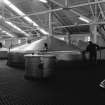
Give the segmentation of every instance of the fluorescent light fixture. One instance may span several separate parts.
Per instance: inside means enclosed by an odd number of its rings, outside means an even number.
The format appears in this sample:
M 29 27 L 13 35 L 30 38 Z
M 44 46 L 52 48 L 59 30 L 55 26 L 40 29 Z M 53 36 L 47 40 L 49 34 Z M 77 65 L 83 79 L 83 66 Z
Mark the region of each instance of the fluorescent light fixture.
M 0 19 L 4 19 L 3 18 L 0 14 Z
M 37 24 L 31 20 L 28 16 L 24 16 L 27 14 L 25 14 L 13 4 L 8 0 L 4 0 L 4 3 L 9 6 L 12 10 L 21 16 L 23 16 L 24 19 L 30 23 L 32 23 L 36 26 L 38 26 L 38 24 Z
M 45 0 L 39 0 L 40 2 L 47 3 L 49 1 Z
M 18 41 L 18 44 L 22 43 L 21 42 L 20 38 Z
M 15 37 L 13 35 L 8 32 L 6 32 L 4 33 L 11 37 Z
M 3 33 L 6 33 L 6 31 L 2 30 Z
M 37 24 L 30 19 L 31 18 L 24 16 L 26 17 L 23 17 L 25 20 L 37 27 L 39 25 Z
M 14 24 L 12 22 L 4 20 L 5 22 L 6 23 L 12 27 L 16 29 L 21 32 L 27 36 L 29 36 L 29 34 L 28 34 L 22 30 Z M 4 19 L 5 18 L 1 15 L 0 14 L 0 19 Z
M 90 36 L 89 37 L 88 35 L 87 40 L 90 41 Z
M 1 31 L 11 37 L 15 37 L 13 35 L 6 31 Z
M 4 3 L 8 6 L 15 12 L 19 15 L 22 16 L 23 16 L 23 18 L 37 28 L 38 27 L 40 26 L 27 16 L 25 15 L 27 14 L 25 14 L 13 4 L 8 0 L 4 0 Z M 49 33 L 47 32 L 43 29 L 38 29 L 44 34 L 48 33 L 47 34 Z M 39 0 L 42 2 L 46 3 L 48 1 L 46 0 Z
M 39 27 L 37 27 L 39 31 L 40 29 L 40 33 L 41 32 L 46 35 L 50 34 L 49 33 L 43 29 Z
M 9 21 L 5 21 L 5 23 L 6 23 L 12 27 L 16 29 L 21 32 L 27 36 L 29 36 L 29 34 L 28 34 L 15 25 Z
M 19 9 L 8 0 L 4 0 L 4 3 L 7 5 L 19 14 L 22 15 L 24 15 Z
M 0 28 L 0 30 L 1 32 L 6 34 L 11 37 L 15 37 L 13 35 L 6 31 Z
M 90 23 L 89 19 L 88 19 L 84 17 L 81 17 L 80 15 L 79 19 L 87 23 Z

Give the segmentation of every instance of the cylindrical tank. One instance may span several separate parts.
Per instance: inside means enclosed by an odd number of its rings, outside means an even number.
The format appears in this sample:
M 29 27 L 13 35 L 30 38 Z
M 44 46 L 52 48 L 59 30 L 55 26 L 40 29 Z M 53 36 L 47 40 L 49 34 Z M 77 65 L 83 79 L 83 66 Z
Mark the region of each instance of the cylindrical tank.
M 82 58 L 82 54 L 78 51 L 54 51 L 50 52 L 47 53 L 51 54 L 54 54 L 56 56 L 57 60 L 71 61 L 77 60 L 81 60 Z
M 0 59 L 7 59 L 8 51 L 10 51 L 6 48 L 0 48 Z
M 53 55 L 49 55 L 47 54 L 43 56 L 42 55 L 41 60 L 43 64 L 43 78 L 45 78 L 52 77 L 53 76 L 55 72 L 56 62 L 56 57 Z
M 25 55 L 25 77 L 28 78 L 35 78 L 39 79 L 46 78 L 52 76 L 52 74 L 54 74 L 53 70 L 54 72 L 54 67 L 56 63 L 56 61 L 55 56 L 51 55 L 33 55 L 29 54 L 31 55 Z
M 24 54 L 22 53 L 17 52 L 13 53 L 15 52 L 12 52 L 8 53 L 8 58 L 7 65 L 12 66 L 22 66 L 23 65 L 24 67 L 24 63 L 25 59 L 24 58 Z
M 50 38 L 46 37 L 42 37 L 41 39 L 33 42 L 32 43 L 20 46 L 21 47 L 14 48 L 10 50 L 11 56 L 9 55 L 10 60 L 8 60 L 8 64 L 10 61 L 13 63 L 11 64 L 16 64 L 16 62 L 17 60 L 17 63 L 21 65 L 21 64 L 23 65 L 22 61 L 23 63 L 24 59 L 23 61 L 24 57 L 24 55 L 29 54 L 36 54 L 37 52 L 41 55 L 42 52 L 40 51 L 43 50 L 43 46 L 46 42 L 48 46 L 48 51 L 49 51 L 53 52 L 50 54 L 54 55 L 53 54 L 57 57 L 58 60 L 69 60 L 80 59 L 80 54 L 76 53 L 78 54 L 73 54 L 74 52 L 75 51 L 71 52 L 71 50 L 74 50 L 78 48 L 72 45 L 67 45 L 66 42 L 60 40 L 54 37 L 48 37 Z M 12 59 L 15 58 L 14 60 Z M 14 62 L 11 61 L 16 61 Z M 12 56 L 13 54 L 13 58 Z M 21 59 L 20 57 L 21 55 Z
M 25 55 L 25 76 L 24 74 L 25 78 L 35 78 L 39 79 L 43 77 L 43 73 L 42 75 L 43 71 L 42 72 L 43 68 L 40 66 L 44 66 L 42 65 L 41 64 L 40 55 L 33 55 L 29 54 L 31 55 Z

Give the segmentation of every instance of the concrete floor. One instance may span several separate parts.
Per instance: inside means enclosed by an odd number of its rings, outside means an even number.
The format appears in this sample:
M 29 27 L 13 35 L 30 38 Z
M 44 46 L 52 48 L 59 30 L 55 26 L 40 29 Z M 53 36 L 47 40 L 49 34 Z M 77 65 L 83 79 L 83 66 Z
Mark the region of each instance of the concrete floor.
M 89 63 L 85 64 L 82 62 L 76 63 L 78 62 L 72 62 L 72 66 L 70 66 L 70 62 L 59 62 L 56 69 L 56 78 L 44 81 L 33 81 L 24 79 L 24 70 L 20 69 L 12 68 L 7 66 L 5 60 L 1 60 L 0 63 L 0 105 L 46 105 L 105 105 L 105 100 L 104 102 L 105 96 L 105 90 L 100 88 L 99 85 L 100 82 L 104 79 L 105 79 L 105 71 L 104 66 L 105 68 L 105 62 L 98 62 L 98 64 L 93 64 Z

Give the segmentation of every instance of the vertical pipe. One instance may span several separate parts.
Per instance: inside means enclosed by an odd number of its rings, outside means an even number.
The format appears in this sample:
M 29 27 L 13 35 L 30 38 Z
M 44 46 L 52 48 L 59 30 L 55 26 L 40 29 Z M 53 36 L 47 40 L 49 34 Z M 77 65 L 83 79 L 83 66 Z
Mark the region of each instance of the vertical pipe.
M 95 24 L 94 27 L 94 43 L 97 43 L 97 24 Z M 98 10 L 98 6 L 99 5 L 95 4 L 95 16 L 94 19 L 96 23 L 98 20 L 97 21 L 98 17 L 97 19 L 98 13 L 97 8 Z M 94 1 L 97 2 L 97 0 Z
M 49 12 L 49 31 L 51 37 L 52 35 L 52 14 L 53 13 Z M 51 7 L 49 7 L 49 10 L 51 10 Z
M 4 19 L 5 15 L 5 7 L 4 2 L 0 3 L 2 4 L 2 16 Z
M 68 0 L 65 0 L 65 7 L 68 7 Z
M 94 25 L 94 43 L 97 43 L 97 25 Z
M 52 12 L 49 12 L 49 30 L 48 43 L 48 48 L 50 48 L 52 42 L 51 42 L 52 30 Z M 50 2 L 49 5 L 49 10 L 53 9 L 52 8 Z
M 12 37 L 11 40 L 11 44 L 10 48 L 12 48 Z
M 97 17 L 97 4 L 95 4 L 95 17 Z M 97 0 L 94 1 L 97 2 Z
M 67 31 L 66 35 L 67 37 L 67 43 L 69 46 L 70 42 L 70 35 Z
M 92 24 L 91 27 L 92 39 L 93 42 L 96 43 L 97 43 L 97 24 Z M 95 16 L 93 18 L 95 23 L 96 22 L 97 22 L 98 17 L 97 19 L 98 13 L 97 8 L 98 10 L 97 4 L 95 4 Z M 97 0 L 94 1 L 96 2 Z
M 91 24 L 90 26 L 90 30 L 91 38 L 94 43 L 97 43 L 97 33 L 98 35 L 97 30 L 97 24 Z M 95 21 L 95 16 L 94 19 Z

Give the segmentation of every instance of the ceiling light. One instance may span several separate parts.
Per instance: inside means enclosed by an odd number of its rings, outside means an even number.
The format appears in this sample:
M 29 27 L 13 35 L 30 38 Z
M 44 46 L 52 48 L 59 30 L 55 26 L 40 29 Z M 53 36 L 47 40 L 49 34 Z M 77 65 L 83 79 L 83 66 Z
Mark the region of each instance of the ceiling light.
M 18 40 L 18 44 L 22 43 L 21 42 L 21 40 Z
M 4 33 L 11 37 L 15 37 L 13 35 L 8 32 L 3 30 L 2 33 Z
M 29 34 L 28 34 L 22 30 L 14 24 L 12 22 L 4 20 L 5 22 L 6 23 L 12 27 L 16 29 L 21 32 L 27 36 L 29 36 Z M 0 19 L 4 19 L 5 18 L 1 15 L 0 14 Z
M 6 23 L 12 27 L 16 29 L 21 32 L 27 36 L 29 36 L 29 34 L 28 34 L 15 25 L 12 23 L 8 21 L 5 21 L 5 23 Z
M 39 0 L 40 2 L 47 3 L 49 1 L 45 0 Z
M 24 15 L 19 9 L 8 0 L 4 0 L 4 3 L 17 12 L 18 14 L 23 15 Z
M 11 37 L 15 37 L 13 35 L 8 32 L 4 33 Z
M 89 19 L 88 19 L 84 17 L 81 17 L 80 15 L 79 19 L 87 23 L 90 23 Z
M 37 24 L 30 19 L 30 18 L 25 16 L 24 18 L 23 16 L 24 19 L 28 21 L 28 22 L 33 24 L 33 25 L 37 27 L 39 25 Z
M 89 41 L 91 40 L 89 35 L 87 38 L 88 42 Z
M 3 33 L 7 32 L 3 30 L 2 30 Z
M 11 37 L 15 37 L 13 35 L 6 31 L 1 28 L 0 29 L 1 32 L 6 34 Z
M 19 9 L 8 0 L 4 0 L 4 3 L 7 5 L 18 14 L 21 16 L 23 16 L 24 19 L 30 23 L 32 23 L 36 26 L 38 26 L 38 24 L 37 24 L 31 20 L 28 16 L 24 16 L 27 14 L 25 14 Z
M 23 18 L 37 28 L 39 25 L 36 23 L 31 19 L 27 16 L 25 15 L 27 14 L 25 14 L 13 4 L 8 0 L 4 0 L 4 3 L 7 5 L 18 14 L 21 16 L 23 16 Z M 44 34 L 49 33 L 47 32 L 43 29 L 38 29 Z M 39 0 L 42 2 L 46 3 L 48 1 L 46 0 Z
M 0 14 L 0 19 L 4 19 L 3 18 Z
M 41 30 L 39 31 L 46 35 L 50 34 L 43 29 L 38 27 L 38 30 Z

